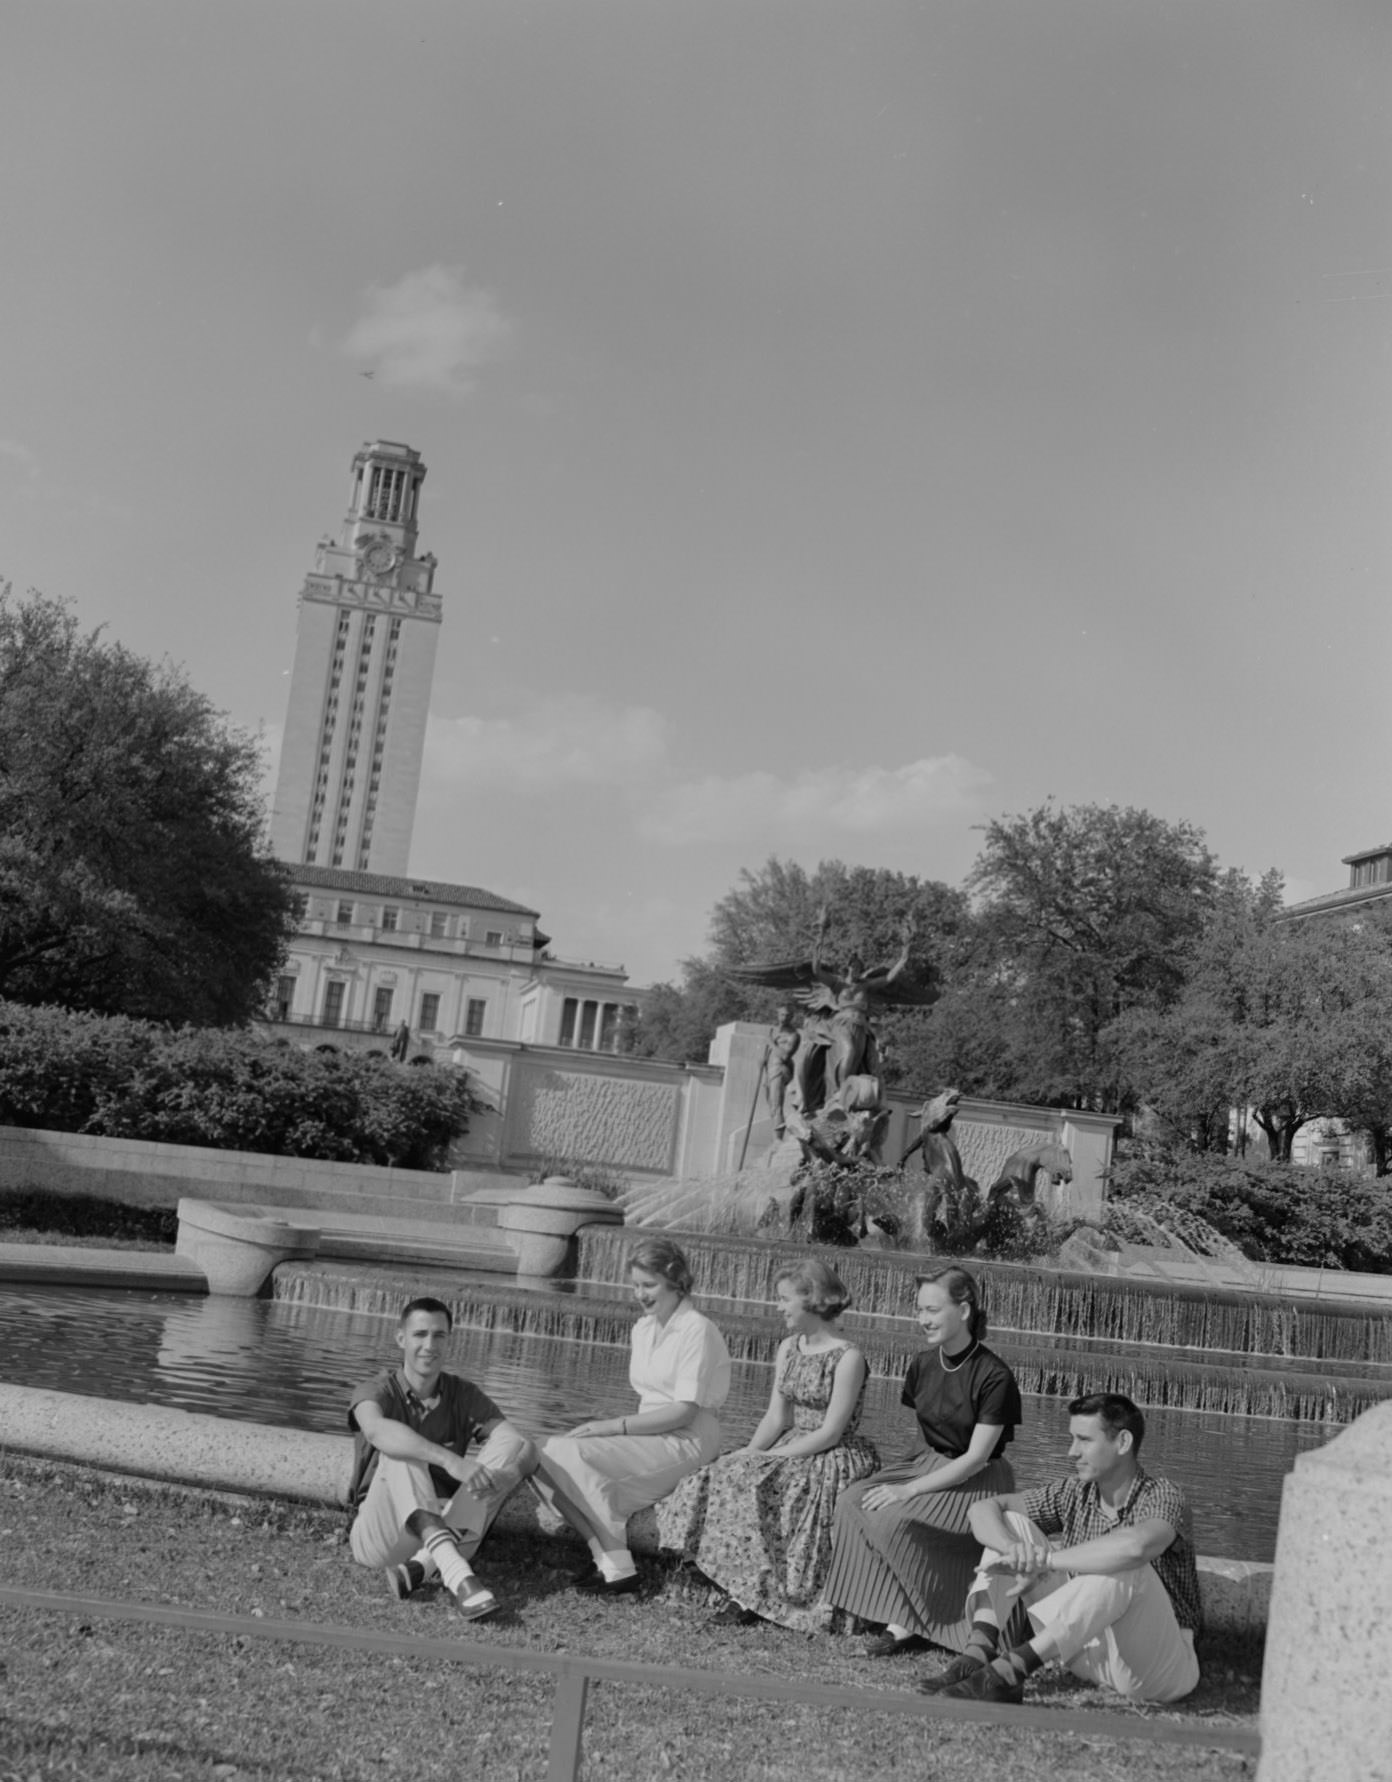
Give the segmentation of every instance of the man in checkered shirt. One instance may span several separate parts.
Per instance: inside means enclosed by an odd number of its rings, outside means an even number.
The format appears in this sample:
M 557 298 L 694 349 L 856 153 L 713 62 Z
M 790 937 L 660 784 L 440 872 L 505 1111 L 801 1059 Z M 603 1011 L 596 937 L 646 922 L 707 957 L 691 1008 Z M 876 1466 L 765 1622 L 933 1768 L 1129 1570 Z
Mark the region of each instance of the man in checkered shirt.
M 966 1604 L 972 1626 L 967 1648 L 943 1673 L 919 1684 L 922 1691 L 962 1699 L 1019 1704 L 1027 1676 L 1051 1661 L 1137 1702 L 1173 1702 L 1191 1693 L 1200 1678 L 1193 1644 L 1202 1620 L 1188 1506 L 1176 1485 L 1145 1474 L 1137 1459 L 1145 1429 L 1143 1415 L 1129 1397 L 1101 1392 L 1071 1401 L 1069 1431 L 1074 1475 L 1029 1490 L 978 1500 L 969 1511 L 973 1531 L 986 1550 Z M 1018 1602 L 1024 1605 L 1034 1637 L 1001 1652 L 1002 1632 Z

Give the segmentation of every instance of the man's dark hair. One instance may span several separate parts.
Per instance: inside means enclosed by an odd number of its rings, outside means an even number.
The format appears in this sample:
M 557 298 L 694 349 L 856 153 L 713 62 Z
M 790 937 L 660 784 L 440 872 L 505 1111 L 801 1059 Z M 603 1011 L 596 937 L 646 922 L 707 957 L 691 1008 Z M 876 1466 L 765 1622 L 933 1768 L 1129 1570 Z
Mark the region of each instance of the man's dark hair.
M 439 1299 L 432 1297 L 419 1297 L 412 1300 L 404 1306 L 399 1319 L 399 1328 L 403 1327 L 416 1312 L 444 1315 L 448 1329 L 452 1331 L 453 1321 L 449 1307 Z
M 1139 1451 L 1145 1432 L 1145 1421 L 1142 1412 L 1129 1397 L 1116 1393 L 1099 1392 L 1081 1396 L 1073 1400 L 1068 1407 L 1070 1416 L 1098 1416 L 1113 1441 L 1122 1430 L 1130 1431 L 1133 1451 Z

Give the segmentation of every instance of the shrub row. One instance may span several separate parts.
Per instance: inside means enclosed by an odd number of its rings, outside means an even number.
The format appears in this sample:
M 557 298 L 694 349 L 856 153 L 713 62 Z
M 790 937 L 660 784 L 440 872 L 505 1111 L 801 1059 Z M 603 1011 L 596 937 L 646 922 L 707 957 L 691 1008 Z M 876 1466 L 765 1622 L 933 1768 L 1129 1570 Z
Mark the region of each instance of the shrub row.
M 1153 1212 L 1160 1203 L 1203 1220 L 1235 1244 L 1252 1260 L 1373 1273 L 1392 1273 L 1392 1189 L 1387 1179 L 1369 1180 L 1340 1169 L 1314 1169 L 1228 1155 L 1197 1154 L 1150 1147 L 1115 1162 L 1109 1176 L 1111 1195 L 1121 1201 L 1142 1201 Z
M 50 1235 L 107 1240 L 124 1240 L 147 1246 L 173 1247 L 177 1241 L 178 1217 L 176 1209 L 136 1207 L 90 1195 L 67 1195 L 46 1190 L 0 1188 L 0 1232 L 36 1232 Z
M 453 1140 L 467 1130 L 469 1115 L 481 1106 L 464 1072 L 428 1063 L 398 1065 L 383 1055 L 299 1049 L 254 1030 L 173 1029 L 126 1018 L 78 1014 L 56 1008 L 0 1003 L 0 1124 L 335 1161 L 424 1169 L 442 1168 Z

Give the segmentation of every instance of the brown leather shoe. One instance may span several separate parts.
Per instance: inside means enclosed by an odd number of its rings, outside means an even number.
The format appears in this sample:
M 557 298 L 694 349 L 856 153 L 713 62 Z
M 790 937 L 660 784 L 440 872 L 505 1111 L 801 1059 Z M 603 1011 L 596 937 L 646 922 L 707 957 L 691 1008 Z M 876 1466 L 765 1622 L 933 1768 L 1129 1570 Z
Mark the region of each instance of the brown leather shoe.
M 916 1687 L 918 1692 L 933 1696 L 942 1693 L 955 1684 L 963 1681 L 981 1668 L 984 1661 L 959 1655 L 948 1664 L 943 1671 L 920 1679 Z
M 584 1594 L 606 1597 L 634 1594 L 641 1590 L 641 1580 L 637 1572 L 617 1580 L 608 1580 L 597 1570 L 578 1579 L 575 1585 L 577 1591 Z
M 972 1700 L 999 1704 L 1022 1705 L 1024 1696 L 1023 1681 L 1017 1678 L 1009 1681 L 1001 1677 L 991 1663 L 977 1668 L 965 1678 L 939 1692 L 943 1699 Z

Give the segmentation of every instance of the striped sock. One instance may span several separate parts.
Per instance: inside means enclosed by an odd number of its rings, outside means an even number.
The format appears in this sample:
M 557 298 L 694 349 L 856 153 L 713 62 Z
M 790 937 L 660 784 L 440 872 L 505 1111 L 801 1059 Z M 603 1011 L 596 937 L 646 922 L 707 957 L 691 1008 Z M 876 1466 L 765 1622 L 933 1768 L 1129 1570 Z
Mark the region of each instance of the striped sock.
M 431 1512 L 416 1510 L 407 1520 L 407 1529 L 420 1540 L 425 1550 L 438 1568 L 444 1586 L 457 1595 L 474 1577 L 473 1570 L 460 1552 L 454 1532 L 439 1516 Z
M 1031 1644 L 1025 1643 L 994 1659 L 993 1668 L 1007 1682 L 1022 1682 L 1040 1668 L 1044 1661 Z

